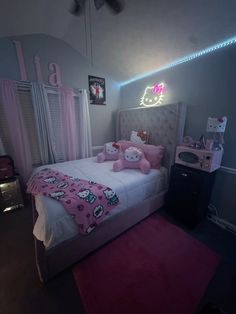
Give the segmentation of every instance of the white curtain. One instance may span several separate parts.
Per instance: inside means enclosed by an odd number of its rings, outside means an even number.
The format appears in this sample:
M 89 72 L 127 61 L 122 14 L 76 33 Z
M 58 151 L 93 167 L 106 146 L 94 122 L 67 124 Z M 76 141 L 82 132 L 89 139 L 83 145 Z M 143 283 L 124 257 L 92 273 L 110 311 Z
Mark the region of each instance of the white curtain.
M 86 89 L 85 91 L 84 89 L 79 91 L 78 96 L 79 115 L 78 120 L 79 139 L 80 138 L 79 144 L 80 158 L 84 158 L 91 157 L 92 155 L 92 148 L 91 127 L 89 111 L 88 100 Z
M 32 83 L 32 100 L 36 127 L 38 138 L 40 156 L 42 164 L 53 163 L 57 161 L 56 147 L 55 142 L 55 136 L 54 131 L 52 125 L 51 113 L 50 111 L 46 88 L 43 84 L 39 83 Z
M 59 150 L 64 153 L 64 160 L 72 160 L 79 159 L 79 139 L 78 122 L 76 118 L 76 110 L 74 93 L 73 89 L 64 87 L 59 87 L 59 98 L 60 112 L 61 120 L 60 124 L 62 129 L 60 133 L 61 135 L 61 140 Z
M 43 164 L 73 160 L 92 156 L 91 131 L 87 94 L 86 90 L 80 90 L 77 92 L 70 88 L 62 87 L 54 89 L 39 83 L 32 83 L 32 94 L 34 113 L 36 122 L 41 160 Z

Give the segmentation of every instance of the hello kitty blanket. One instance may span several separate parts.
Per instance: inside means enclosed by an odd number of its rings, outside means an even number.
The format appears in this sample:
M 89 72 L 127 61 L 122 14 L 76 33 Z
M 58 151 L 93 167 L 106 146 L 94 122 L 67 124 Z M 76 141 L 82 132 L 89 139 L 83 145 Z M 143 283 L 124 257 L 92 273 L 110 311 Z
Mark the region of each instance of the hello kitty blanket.
M 58 171 L 46 168 L 32 176 L 27 184 L 27 192 L 33 195 L 41 194 L 55 199 L 61 202 L 66 211 L 74 218 L 79 227 L 80 233 L 87 234 L 91 232 L 105 217 L 111 210 L 118 205 L 119 199 L 113 190 L 101 184 L 77 178 L 73 178 Z

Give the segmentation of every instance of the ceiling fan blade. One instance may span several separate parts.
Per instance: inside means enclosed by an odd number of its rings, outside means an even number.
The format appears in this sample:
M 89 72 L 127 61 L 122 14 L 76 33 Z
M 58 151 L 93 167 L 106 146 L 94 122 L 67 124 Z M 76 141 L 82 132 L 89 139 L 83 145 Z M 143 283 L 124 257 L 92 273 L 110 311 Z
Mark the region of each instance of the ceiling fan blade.
M 72 6 L 72 7 L 70 11 L 71 13 L 77 16 L 78 15 L 82 12 L 84 7 L 85 3 L 86 0 L 74 0 Z
M 105 1 L 106 0 L 94 0 L 94 4 L 96 9 L 98 10 L 104 5 Z
M 111 10 L 112 8 L 113 13 L 118 14 L 123 10 L 124 6 L 124 4 L 122 0 L 105 0 L 107 4 L 110 8 Z

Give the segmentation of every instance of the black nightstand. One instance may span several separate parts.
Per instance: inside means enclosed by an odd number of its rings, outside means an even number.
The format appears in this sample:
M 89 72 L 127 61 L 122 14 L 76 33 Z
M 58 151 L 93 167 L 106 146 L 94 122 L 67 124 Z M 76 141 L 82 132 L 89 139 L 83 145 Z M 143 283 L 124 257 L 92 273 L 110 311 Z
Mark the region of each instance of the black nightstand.
M 178 164 L 174 164 L 171 169 L 170 183 L 166 201 L 167 211 L 178 220 L 188 227 L 192 228 L 196 226 L 206 215 L 210 199 L 213 184 L 216 171 L 210 173 L 183 166 Z
M 24 205 L 22 197 L 21 189 L 18 176 L 14 176 L 14 177 L 0 181 L 0 211 L 5 211 L 13 209 L 20 207 L 23 207 Z

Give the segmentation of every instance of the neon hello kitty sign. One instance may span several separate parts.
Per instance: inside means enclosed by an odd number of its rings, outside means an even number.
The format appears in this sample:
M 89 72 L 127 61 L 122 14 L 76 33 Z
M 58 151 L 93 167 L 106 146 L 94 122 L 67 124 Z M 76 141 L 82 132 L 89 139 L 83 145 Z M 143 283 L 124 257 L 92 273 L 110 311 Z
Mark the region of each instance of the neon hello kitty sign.
M 147 86 L 142 97 L 141 98 L 140 106 L 145 106 L 147 107 L 159 105 L 163 102 L 164 95 L 166 90 L 166 87 L 164 83 L 158 83 L 153 86 Z

